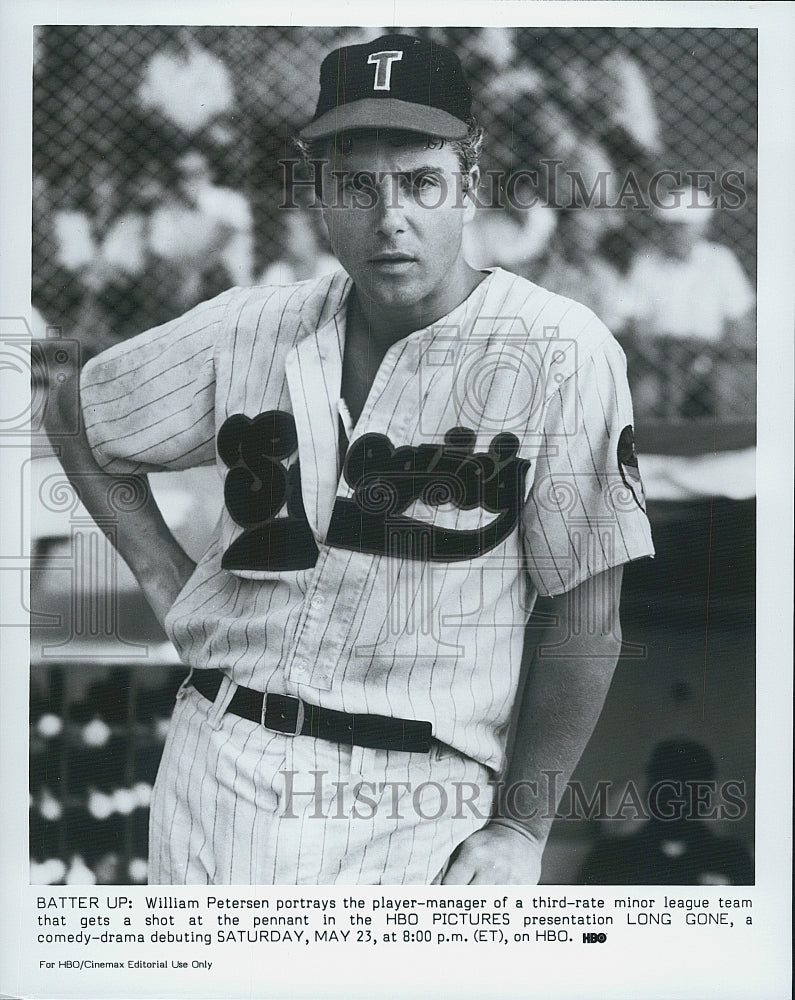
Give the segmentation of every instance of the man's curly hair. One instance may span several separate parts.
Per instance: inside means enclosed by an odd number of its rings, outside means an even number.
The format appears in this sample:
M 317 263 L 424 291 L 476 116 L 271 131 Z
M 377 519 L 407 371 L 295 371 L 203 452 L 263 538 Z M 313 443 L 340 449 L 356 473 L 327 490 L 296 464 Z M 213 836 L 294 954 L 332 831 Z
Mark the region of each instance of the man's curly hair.
M 332 142 L 338 146 L 342 144 L 344 153 L 346 143 L 350 143 L 356 134 L 377 135 L 385 133 L 390 144 L 399 145 L 418 139 L 421 133 L 386 128 L 382 130 L 371 129 L 355 130 L 335 136 L 313 141 L 308 141 L 296 135 L 292 141 L 306 167 L 323 159 L 329 153 Z M 462 174 L 466 176 L 478 164 L 484 141 L 484 130 L 473 117 L 467 122 L 468 130 L 466 137 L 458 139 L 446 139 L 426 134 L 427 147 L 435 149 L 447 146 L 457 155 Z M 315 189 L 317 197 L 321 197 L 322 178 L 319 171 L 315 170 Z

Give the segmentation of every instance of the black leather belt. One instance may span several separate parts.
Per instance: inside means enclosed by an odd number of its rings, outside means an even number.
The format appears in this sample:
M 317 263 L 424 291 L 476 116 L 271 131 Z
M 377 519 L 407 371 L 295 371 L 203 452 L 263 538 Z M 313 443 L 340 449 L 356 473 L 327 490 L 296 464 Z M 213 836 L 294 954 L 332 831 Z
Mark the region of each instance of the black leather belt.
M 268 729 L 295 736 L 310 736 L 341 744 L 359 746 L 368 748 L 423 753 L 430 752 L 433 740 L 431 723 L 373 715 L 352 714 L 315 706 L 285 695 L 269 694 L 238 686 L 226 710 L 249 721 L 263 724 Z M 225 675 L 214 669 L 194 670 L 190 680 L 195 689 L 209 700 L 214 701 Z

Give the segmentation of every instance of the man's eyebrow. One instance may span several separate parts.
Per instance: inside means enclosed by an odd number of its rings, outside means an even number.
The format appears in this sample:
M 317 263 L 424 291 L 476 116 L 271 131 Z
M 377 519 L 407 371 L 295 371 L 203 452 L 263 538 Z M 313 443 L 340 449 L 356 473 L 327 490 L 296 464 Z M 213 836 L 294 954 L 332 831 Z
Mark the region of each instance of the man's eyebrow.
M 444 172 L 442 168 L 437 165 L 425 164 L 419 165 L 405 170 L 387 171 L 383 171 L 384 175 L 391 175 L 409 179 L 421 174 L 427 174 L 442 175 Z
M 411 180 L 419 175 L 425 175 L 429 174 L 437 176 L 442 176 L 445 170 L 437 165 L 425 164 L 403 170 L 383 170 L 379 171 L 371 169 L 343 170 L 334 170 L 334 174 L 342 177 L 359 176 L 366 176 L 375 178 L 382 177 L 397 177 L 403 179 Z

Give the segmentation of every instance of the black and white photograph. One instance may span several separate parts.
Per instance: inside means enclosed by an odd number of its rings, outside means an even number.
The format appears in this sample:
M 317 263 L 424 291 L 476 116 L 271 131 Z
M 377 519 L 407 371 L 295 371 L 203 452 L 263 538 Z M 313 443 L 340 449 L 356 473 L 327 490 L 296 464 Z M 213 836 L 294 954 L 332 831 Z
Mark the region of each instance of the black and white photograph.
M 791 337 L 791 282 L 759 221 L 776 180 L 765 158 L 778 146 L 760 90 L 762 30 L 718 3 L 719 17 L 632 17 L 641 5 L 614 3 L 573 19 L 568 5 L 465 6 L 448 26 L 376 7 L 360 24 L 210 22 L 185 4 L 182 23 L 118 23 L 122 9 L 32 19 L 26 156 L 29 305 L 17 293 L 2 303 L 4 378 L 25 377 L 30 403 L 3 416 L 3 659 L 15 658 L 14 737 L 0 740 L 3 775 L 26 773 L 26 820 L 14 792 L 14 853 L 32 909 L 30 941 L 42 996 L 78 996 L 73 960 L 127 968 L 103 996 L 223 995 L 210 967 L 332 955 L 387 962 L 391 942 L 447 964 L 469 950 L 553 967 L 598 945 L 602 971 L 545 996 L 629 996 L 602 976 L 631 951 L 667 940 L 720 957 L 747 948 L 749 968 L 760 964 L 758 926 L 772 927 L 771 961 L 759 997 L 787 995 L 783 897 L 768 904 L 774 815 L 790 830 L 791 666 L 791 425 L 774 424 L 791 399 L 791 363 L 770 400 L 761 379 L 780 337 Z M 641 996 L 748 996 L 707 978 L 682 983 L 670 969 Z M 249 977 L 227 996 L 331 996 L 320 983 L 297 994 Z M 759 552 L 778 522 L 781 589 L 772 597 Z M 781 163 L 792 165 L 791 119 L 781 118 Z M 783 193 L 780 238 L 791 241 L 792 192 Z M 176 957 L 193 979 L 156 978 Z M 542 996 L 513 978 L 500 994 Z M 766 766 L 777 727 L 782 758 Z

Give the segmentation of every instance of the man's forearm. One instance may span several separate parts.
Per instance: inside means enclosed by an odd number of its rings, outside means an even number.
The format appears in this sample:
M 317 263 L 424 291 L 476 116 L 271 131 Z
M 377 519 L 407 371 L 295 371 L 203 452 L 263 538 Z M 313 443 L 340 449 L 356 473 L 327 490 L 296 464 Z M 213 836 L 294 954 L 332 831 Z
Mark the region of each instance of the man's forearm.
M 520 706 L 514 742 L 502 788 L 498 815 L 542 845 L 546 842 L 555 809 L 599 719 L 620 652 L 621 638 L 618 615 L 621 569 L 610 571 L 583 584 L 572 594 L 552 599 L 551 609 L 558 621 L 543 630 L 531 662 Z
M 76 433 L 64 434 L 68 394 L 77 390 L 74 385 L 59 384 L 48 398 L 45 426 L 51 443 L 68 479 L 85 507 L 99 525 L 112 525 L 114 530 L 114 544 L 136 578 L 160 623 L 194 570 L 195 564 L 172 535 L 152 494 L 146 474 L 117 476 L 105 473 L 95 460 L 82 424 Z M 119 485 L 124 483 L 135 498 L 133 502 L 119 502 Z M 78 374 L 75 369 L 68 378 L 77 380 Z
M 618 658 L 621 644 L 618 610 L 622 572 L 620 567 L 590 579 L 570 593 L 552 599 L 550 611 L 557 621 L 545 628 L 537 645 L 517 713 L 516 733 L 493 819 L 464 841 L 443 878 L 443 884 L 535 884 L 541 875 L 541 857 L 558 802 L 599 718 Z M 546 782 L 554 775 L 555 783 L 552 792 Z

